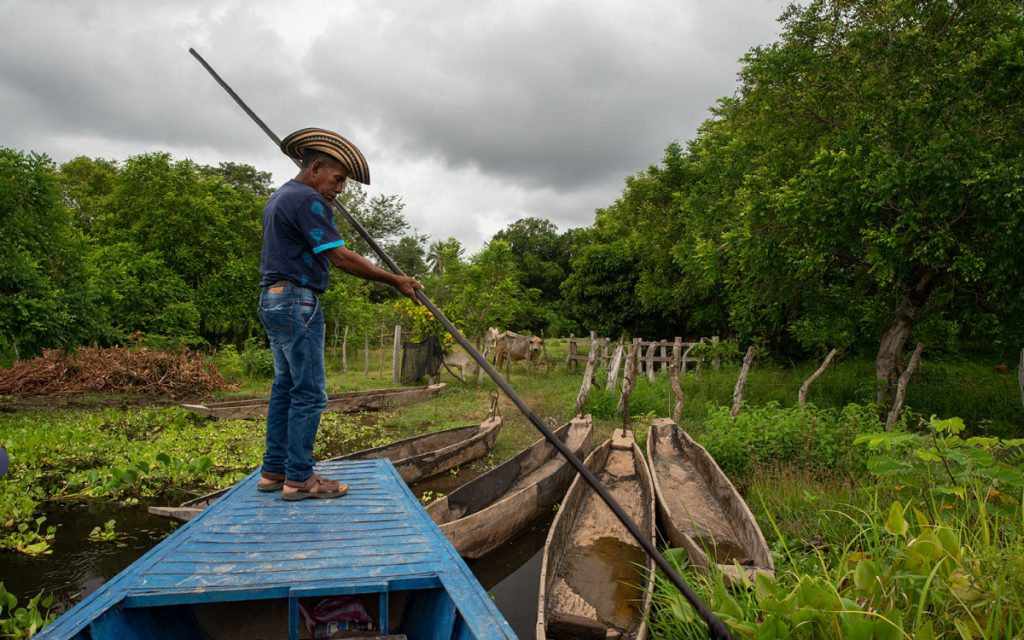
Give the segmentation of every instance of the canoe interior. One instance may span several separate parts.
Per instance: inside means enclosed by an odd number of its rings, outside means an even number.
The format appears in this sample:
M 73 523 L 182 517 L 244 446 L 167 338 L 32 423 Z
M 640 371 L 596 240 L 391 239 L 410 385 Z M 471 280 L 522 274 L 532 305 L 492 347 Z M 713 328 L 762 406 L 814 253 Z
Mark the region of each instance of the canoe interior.
M 734 579 L 738 576 L 734 565 L 738 564 L 751 578 L 757 571 L 774 574 L 774 565 L 764 537 L 746 503 L 710 454 L 672 421 L 661 419 L 652 424 L 648 438 L 648 456 L 657 493 L 662 530 L 673 546 L 684 549 L 695 566 L 707 568 L 712 561 L 729 577 Z
M 538 638 L 613 637 L 640 640 L 646 636 L 645 617 L 649 611 L 654 566 L 652 561 L 591 487 L 578 475 L 569 490 L 552 525 L 545 547 L 538 606 Z M 612 438 L 601 445 L 587 458 L 586 464 L 640 528 L 654 542 L 654 495 L 648 468 L 630 433 L 624 435 L 618 429 Z
M 114 608 L 106 612 L 85 629 L 73 636 L 71 640 L 150 640 L 154 638 L 172 638 L 186 640 L 278 640 L 289 638 L 289 598 L 272 598 L 261 600 Z M 426 638 L 471 638 L 459 616 L 454 602 L 444 588 L 389 591 L 385 599 L 376 594 L 358 594 L 348 597 L 358 602 L 373 621 L 373 630 L 354 628 L 326 636 L 333 629 L 322 622 L 314 633 L 324 634 L 312 636 L 303 625 L 296 637 L 303 639 L 316 637 L 393 639 Z M 322 598 L 303 598 L 298 601 L 311 611 Z M 387 616 L 388 635 L 381 635 L 382 622 L 381 613 L 383 607 Z

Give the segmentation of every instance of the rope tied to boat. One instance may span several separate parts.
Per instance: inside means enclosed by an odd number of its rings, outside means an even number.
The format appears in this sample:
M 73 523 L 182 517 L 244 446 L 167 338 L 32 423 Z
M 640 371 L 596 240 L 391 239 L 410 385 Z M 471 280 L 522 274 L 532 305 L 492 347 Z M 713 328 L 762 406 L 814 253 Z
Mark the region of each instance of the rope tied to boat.
M 511 386 L 461 332 L 430 299 L 422 289 L 416 289 L 415 293 L 417 300 L 424 305 L 445 329 L 488 374 L 495 383 L 530 422 L 559 452 L 594 490 L 658 567 L 686 599 L 708 626 L 709 637 L 732 640 L 728 627 L 710 609 L 689 586 L 672 565 L 644 535 L 638 526 L 596 477 L 582 462 L 543 422 Z M 336 196 L 331 207 L 342 216 L 392 272 L 398 275 L 406 274 L 369 234 L 358 220 L 350 214 Z M 280 148 L 281 140 L 248 106 L 238 95 L 194 49 L 190 47 L 189 52 L 233 99 L 236 103 L 275 143 Z M 497 411 L 497 392 L 493 391 L 492 410 Z M 291 158 L 298 167 L 299 161 Z

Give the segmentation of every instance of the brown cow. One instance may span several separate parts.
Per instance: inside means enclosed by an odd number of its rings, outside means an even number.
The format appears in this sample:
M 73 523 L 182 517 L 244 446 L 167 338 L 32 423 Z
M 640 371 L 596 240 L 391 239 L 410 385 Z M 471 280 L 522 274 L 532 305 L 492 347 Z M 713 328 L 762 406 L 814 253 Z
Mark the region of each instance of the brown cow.
M 526 360 L 528 367 L 538 362 L 543 348 L 543 339 L 535 335 L 528 336 L 509 331 L 505 331 L 495 336 L 494 344 L 495 360 L 495 366 L 499 368 L 504 361 L 512 362 Z

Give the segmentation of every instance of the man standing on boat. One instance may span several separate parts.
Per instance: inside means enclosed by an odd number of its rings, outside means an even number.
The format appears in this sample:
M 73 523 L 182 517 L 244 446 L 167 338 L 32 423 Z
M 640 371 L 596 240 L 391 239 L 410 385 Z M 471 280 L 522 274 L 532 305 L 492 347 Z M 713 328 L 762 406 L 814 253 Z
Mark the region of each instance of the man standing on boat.
M 296 131 L 282 140 L 281 150 L 301 163 L 299 174 L 272 194 L 263 212 L 259 316 L 273 351 L 275 374 L 267 416 L 266 448 L 258 488 L 261 492 L 282 490 L 283 499 L 334 498 L 343 495 L 349 487 L 314 473 L 312 454 L 320 417 L 327 404 L 324 358 L 325 326 L 319 297 L 327 288 L 330 265 L 361 278 L 385 283 L 417 302 L 415 290 L 422 287 L 416 279 L 386 271 L 346 247 L 334 223 L 330 204 L 341 191 L 347 178 L 369 185 L 369 169 L 363 154 L 346 138 L 325 129 L 311 128 Z

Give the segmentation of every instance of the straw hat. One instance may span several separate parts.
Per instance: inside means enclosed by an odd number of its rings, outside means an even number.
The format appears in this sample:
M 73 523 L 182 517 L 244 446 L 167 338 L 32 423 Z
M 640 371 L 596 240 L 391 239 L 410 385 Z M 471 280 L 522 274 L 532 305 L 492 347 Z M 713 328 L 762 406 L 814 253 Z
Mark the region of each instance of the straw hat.
M 356 146 L 342 136 L 329 130 L 317 128 L 305 128 L 292 133 L 281 141 L 281 150 L 288 156 L 301 160 L 307 150 L 315 150 L 326 154 L 337 160 L 348 169 L 350 178 L 364 184 L 370 185 L 369 169 L 366 159 Z

